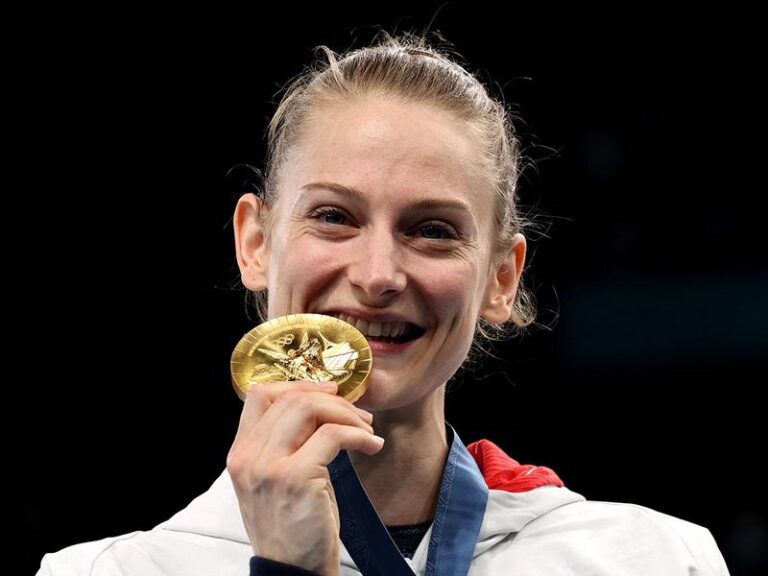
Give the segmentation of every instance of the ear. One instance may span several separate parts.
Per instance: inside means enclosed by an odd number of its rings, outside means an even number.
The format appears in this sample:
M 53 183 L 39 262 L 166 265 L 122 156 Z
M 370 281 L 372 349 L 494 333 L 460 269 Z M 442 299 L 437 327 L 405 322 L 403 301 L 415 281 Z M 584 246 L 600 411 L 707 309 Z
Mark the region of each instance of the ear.
M 492 324 L 501 324 L 509 320 L 512 314 L 514 301 L 525 260 L 527 245 L 524 236 L 518 233 L 514 235 L 510 249 L 507 253 L 495 266 L 491 271 L 482 308 L 479 315 Z
M 267 276 L 269 257 L 268 239 L 265 232 L 264 221 L 266 214 L 266 205 L 252 193 L 244 194 L 239 200 L 234 213 L 233 222 L 237 262 L 240 270 L 243 285 L 252 291 L 264 290 L 267 286 Z

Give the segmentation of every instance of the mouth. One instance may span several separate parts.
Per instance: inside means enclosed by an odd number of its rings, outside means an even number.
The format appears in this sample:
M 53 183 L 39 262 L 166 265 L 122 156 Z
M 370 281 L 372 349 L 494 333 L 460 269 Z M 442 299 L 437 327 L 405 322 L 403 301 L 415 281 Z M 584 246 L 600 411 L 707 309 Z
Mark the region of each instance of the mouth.
M 404 344 L 420 337 L 424 334 L 425 329 L 413 323 L 402 320 L 368 320 L 352 315 L 344 313 L 328 312 L 326 314 L 339 319 L 353 326 L 364 335 L 369 342 L 378 342 L 392 344 Z

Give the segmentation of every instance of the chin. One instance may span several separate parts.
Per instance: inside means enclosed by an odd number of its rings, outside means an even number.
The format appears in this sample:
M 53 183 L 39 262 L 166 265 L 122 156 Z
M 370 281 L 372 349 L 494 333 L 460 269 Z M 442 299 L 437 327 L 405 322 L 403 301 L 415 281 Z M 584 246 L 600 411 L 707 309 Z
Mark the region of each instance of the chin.
M 370 411 L 386 409 L 391 392 L 391 388 L 374 375 L 372 375 L 371 380 L 366 391 L 360 399 L 355 403 L 357 407 Z
M 392 379 L 382 375 L 377 375 L 374 370 L 370 384 L 363 396 L 356 403 L 357 407 L 373 412 L 397 409 L 412 405 L 424 400 L 426 396 L 430 395 L 427 391 L 421 396 L 413 396 L 415 382 L 407 383 L 403 378 Z M 432 393 L 437 392 L 433 389 Z
M 392 404 L 396 403 L 397 391 L 391 379 L 380 373 L 374 368 L 368 387 L 362 397 L 356 402 L 356 406 L 369 411 L 373 411 L 384 410 L 392 408 Z

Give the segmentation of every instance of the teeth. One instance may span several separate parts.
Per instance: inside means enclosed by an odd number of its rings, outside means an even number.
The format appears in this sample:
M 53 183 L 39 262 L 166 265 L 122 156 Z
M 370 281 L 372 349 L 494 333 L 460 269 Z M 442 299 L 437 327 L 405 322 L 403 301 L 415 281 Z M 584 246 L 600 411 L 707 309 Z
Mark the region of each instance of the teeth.
M 359 331 L 365 335 L 368 335 L 369 331 L 369 322 L 365 320 L 359 319 L 357 319 L 355 326 Z
M 368 335 L 376 337 L 382 335 L 382 323 L 378 322 L 370 322 L 368 329 Z
M 347 315 L 343 314 L 334 314 L 333 316 L 341 320 L 350 324 L 366 336 L 377 337 L 398 337 L 406 333 L 408 323 L 400 321 L 394 322 L 370 322 Z
M 391 328 L 390 337 L 397 337 L 401 336 L 406 333 L 407 326 L 407 322 L 395 322 L 391 324 Z

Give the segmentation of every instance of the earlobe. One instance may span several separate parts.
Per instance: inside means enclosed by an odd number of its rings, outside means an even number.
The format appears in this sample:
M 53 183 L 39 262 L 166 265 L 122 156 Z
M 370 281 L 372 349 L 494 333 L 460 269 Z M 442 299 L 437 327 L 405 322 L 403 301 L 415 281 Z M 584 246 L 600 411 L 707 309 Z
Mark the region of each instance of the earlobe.
M 513 311 L 513 306 L 525 260 L 527 245 L 524 235 L 517 233 L 514 237 L 509 251 L 497 264 L 490 275 L 488 284 L 486 289 L 484 305 L 480 315 L 487 321 L 493 324 L 501 324 L 509 320 Z
M 264 224 L 266 207 L 262 200 L 251 193 L 242 196 L 238 201 L 234 214 L 233 221 L 236 255 L 243 285 L 250 290 L 255 291 L 264 290 L 267 286 L 267 275 L 269 256 L 269 248 Z

